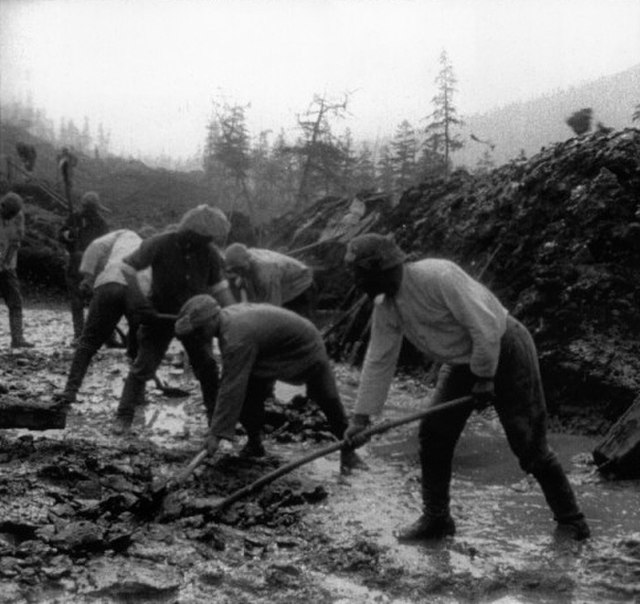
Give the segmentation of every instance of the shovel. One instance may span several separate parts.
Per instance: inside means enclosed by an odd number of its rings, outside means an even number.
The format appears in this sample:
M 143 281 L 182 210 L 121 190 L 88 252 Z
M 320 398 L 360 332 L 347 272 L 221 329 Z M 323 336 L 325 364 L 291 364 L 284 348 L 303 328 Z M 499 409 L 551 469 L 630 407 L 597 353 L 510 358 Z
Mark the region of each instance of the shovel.
M 186 480 L 205 459 L 208 453 L 206 448 L 199 452 L 190 462 L 185 469 L 175 476 L 169 478 L 162 481 L 157 486 L 151 486 L 138 500 L 133 506 L 133 510 L 139 515 L 150 517 L 160 510 L 164 500 L 168 493 L 183 484 Z
M 269 473 L 250 484 L 236 491 L 225 498 L 211 499 L 213 515 L 220 512 L 232 504 L 261 489 L 278 478 L 289 473 L 295 469 L 314 460 L 344 448 L 351 448 L 345 439 L 331 444 L 283 466 Z M 474 399 L 472 396 L 464 396 L 429 408 L 425 410 L 394 420 L 387 420 L 364 430 L 361 435 L 368 438 L 374 435 L 381 434 L 393 428 L 419 420 L 435 414 L 462 407 L 473 403 Z

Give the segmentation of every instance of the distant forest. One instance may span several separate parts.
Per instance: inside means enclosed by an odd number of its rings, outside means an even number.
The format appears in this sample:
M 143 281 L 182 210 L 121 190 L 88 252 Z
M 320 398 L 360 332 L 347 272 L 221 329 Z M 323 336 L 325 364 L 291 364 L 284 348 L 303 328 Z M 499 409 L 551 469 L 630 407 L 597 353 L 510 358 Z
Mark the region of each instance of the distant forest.
M 582 133 L 572 126 L 575 113 L 590 118 L 581 124 L 582 132 L 595 128 L 622 128 L 639 118 L 640 66 L 586 85 L 550 95 L 525 103 L 516 103 L 483 115 L 461 119 L 456 109 L 457 81 L 447 54 L 444 50 L 439 59 L 440 70 L 435 80 L 436 94 L 431 100 L 431 113 L 425 117 L 426 126 L 417 129 L 407 120 L 401 121 L 391 139 L 375 143 L 354 141 L 349 128 L 337 134 L 337 126 L 348 115 L 349 95 L 338 98 L 316 95 L 297 119 L 297 137 L 291 141 L 283 133 L 261 132 L 256 136 L 248 130 L 244 106 L 214 101 L 212 115 L 203 136 L 204 142 L 195 141 L 194 146 L 202 149 L 186 160 L 177 160 L 166 156 L 134 158 L 151 167 L 199 174 L 198 180 L 211 192 L 211 201 L 223 208 L 246 211 L 256 225 L 293 209 L 299 209 L 322 197 L 364 195 L 381 192 L 396 196 L 430 176 L 446 174 L 459 167 L 478 173 L 488 171 L 497 165 L 538 152 L 542 146 Z M 1 106 L 2 121 L 25 129 L 33 136 L 59 149 L 66 147 L 95 161 L 112 159 L 110 132 L 102 124 L 94 125 L 86 117 L 81 127 L 65 118 L 56 126 L 43 110 L 26 101 Z

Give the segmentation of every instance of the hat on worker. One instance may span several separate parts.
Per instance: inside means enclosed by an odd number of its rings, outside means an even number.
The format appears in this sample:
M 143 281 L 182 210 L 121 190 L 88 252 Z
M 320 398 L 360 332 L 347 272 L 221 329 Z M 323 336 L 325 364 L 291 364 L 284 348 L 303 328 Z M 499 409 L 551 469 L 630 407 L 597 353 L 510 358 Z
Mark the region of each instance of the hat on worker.
M 201 204 L 185 213 L 180 221 L 178 225 L 177 232 L 183 232 L 190 231 L 199 235 L 212 239 L 213 243 L 219 247 L 224 246 L 231 227 L 230 223 L 223 211 L 217 208 L 213 208 L 205 204 Z
M 221 308 L 218 302 L 211 296 L 206 294 L 202 294 L 191 297 L 181 308 L 174 328 L 176 336 L 184 336 L 188 335 L 198 328 L 207 324 L 210 320 L 215 318 L 220 312 Z
M 98 193 L 94 191 L 88 191 L 83 194 L 81 200 L 81 210 L 92 210 L 96 212 L 101 211 L 109 214 L 111 210 L 102 204 L 99 197 Z
M 231 270 L 239 268 L 247 268 L 250 263 L 250 254 L 248 248 L 243 243 L 233 243 L 225 250 L 225 263 L 228 270 Z
M 21 196 L 14 192 L 9 192 L 0 199 L 0 216 L 5 220 L 9 220 L 16 216 L 23 208 L 23 201 Z
M 405 261 L 406 255 L 397 245 L 392 237 L 383 236 L 379 234 L 370 233 L 358 236 L 351 240 L 347 246 L 345 257 L 346 262 L 363 269 L 372 271 L 385 270 L 401 264 Z

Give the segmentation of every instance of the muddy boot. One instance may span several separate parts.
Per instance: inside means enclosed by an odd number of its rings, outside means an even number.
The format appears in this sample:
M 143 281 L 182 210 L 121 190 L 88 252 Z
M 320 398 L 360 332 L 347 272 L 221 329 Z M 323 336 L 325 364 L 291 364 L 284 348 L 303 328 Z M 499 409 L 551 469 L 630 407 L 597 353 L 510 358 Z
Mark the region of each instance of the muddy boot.
M 433 516 L 425 513 L 412 524 L 400 530 L 396 533 L 396 538 L 401 542 L 409 542 L 425 540 L 438 540 L 455 534 L 456 529 L 454 519 L 448 514 L 445 516 Z
M 136 408 L 144 404 L 144 395 L 146 382 L 140 380 L 135 376 L 130 373 L 125 380 L 123 389 L 113 425 L 112 426 L 112 432 L 116 434 L 121 434 L 130 431 Z
M 583 540 L 590 537 L 590 530 L 582 512 L 579 508 L 572 488 L 560 463 L 555 454 L 551 453 L 546 459 L 540 461 L 532 468 L 531 472 L 538 482 L 557 523 L 556 535 L 564 537 L 569 537 L 576 540 Z
M 341 449 L 340 460 L 340 472 L 344 475 L 350 475 L 355 469 L 364 470 L 368 470 L 368 466 L 356 452 L 352 449 L 348 449 Z
M 34 348 L 33 344 L 26 341 L 23 335 L 23 314 L 21 308 L 9 308 L 9 318 L 11 337 L 11 348 Z
M 239 457 L 244 458 L 260 458 L 265 456 L 266 452 L 259 436 L 249 436 L 248 441 L 239 453 Z
M 449 509 L 450 498 L 449 492 L 451 473 L 452 448 L 447 446 L 439 447 L 421 442 L 420 449 L 420 457 L 422 478 L 421 489 L 423 504 L 423 514 L 416 522 L 400 530 L 396 534 L 397 539 L 402 542 L 436 539 L 454 535 L 456 530 L 455 523 L 450 514 Z
M 80 346 L 76 351 L 74 355 L 64 391 L 54 395 L 54 401 L 69 405 L 76 402 L 77 395 L 78 391 L 81 386 L 94 354 L 92 350 Z

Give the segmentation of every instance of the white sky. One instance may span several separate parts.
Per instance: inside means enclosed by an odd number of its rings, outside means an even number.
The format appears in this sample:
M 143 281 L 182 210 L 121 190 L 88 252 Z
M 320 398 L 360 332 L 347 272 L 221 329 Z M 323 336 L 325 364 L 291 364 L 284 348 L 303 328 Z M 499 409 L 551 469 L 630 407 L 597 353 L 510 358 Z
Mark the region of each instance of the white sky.
M 640 63 L 640 0 L 0 0 L 0 99 L 24 99 L 30 90 L 34 104 L 58 122 L 61 117 L 72 118 L 80 129 L 87 115 L 94 131 L 101 120 L 111 132 L 114 151 L 187 157 L 203 145 L 212 99 L 222 92 L 231 103 L 252 103 L 247 115 L 253 136 L 263 129 L 294 131 L 296 114 L 304 112 L 316 92 L 334 97 L 351 90 L 350 117 L 335 128 L 350 127 L 356 139 L 392 135 L 403 118 L 417 126 L 430 113 L 439 54 L 446 48 L 458 80 L 456 104 L 462 117 L 620 71 Z

